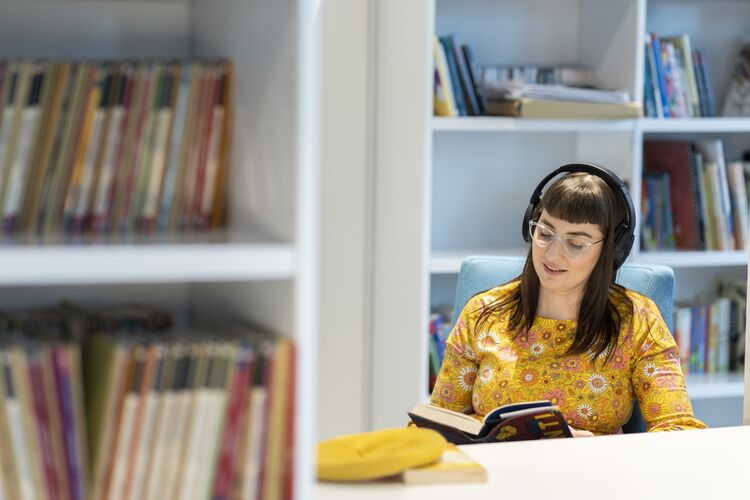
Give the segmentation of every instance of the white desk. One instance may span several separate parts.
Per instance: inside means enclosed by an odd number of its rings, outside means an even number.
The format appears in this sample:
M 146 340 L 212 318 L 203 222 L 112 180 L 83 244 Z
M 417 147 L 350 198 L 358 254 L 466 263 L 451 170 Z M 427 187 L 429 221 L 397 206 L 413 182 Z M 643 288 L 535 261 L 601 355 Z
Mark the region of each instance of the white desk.
M 343 484 L 317 483 L 314 488 L 315 500 L 421 499 L 434 500 L 460 500 L 501 499 L 516 500 L 539 499 L 549 500 L 618 499 L 638 500 L 653 499 L 697 499 L 701 500 L 750 499 L 750 426 L 692 431 L 641 434 L 514 443 L 462 446 L 464 450 L 488 469 L 488 483 L 453 485 L 410 486 L 391 483 Z

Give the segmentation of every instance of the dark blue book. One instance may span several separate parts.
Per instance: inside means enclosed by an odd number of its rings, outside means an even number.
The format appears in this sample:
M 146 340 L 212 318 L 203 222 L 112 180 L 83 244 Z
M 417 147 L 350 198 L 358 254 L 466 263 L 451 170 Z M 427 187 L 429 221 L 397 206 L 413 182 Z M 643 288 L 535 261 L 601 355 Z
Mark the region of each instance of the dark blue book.
M 654 33 L 649 33 L 652 43 L 651 45 L 654 57 L 655 66 L 657 79 L 659 84 L 659 91 L 662 104 L 663 116 L 668 117 L 671 115 L 669 109 L 669 104 L 662 62 L 661 47 L 658 36 Z
M 444 49 L 449 70 L 450 76 L 456 102 L 456 106 L 461 116 L 467 116 L 468 114 L 467 108 L 464 99 L 464 92 L 462 86 L 456 59 L 452 48 L 452 44 L 450 36 L 440 36 L 439 40 Z
M 658 117 L 656 110 L 656 105 L 655 105 L 651 71 L 648 53 L 646 53 L 644 57 L 644 95 L 643 97 L 645 112 L 646 117 Z M 650 51 L 650 47 L 648 45 L 644 48 L 646 52 Z
M 469 73 L 468 64 L 461 49 L 461 44 L 458 35 L 453 34 L 449 35 L 450 43 L 456 63 L 463 93 L 464 100 L 468 115 L 476 116 L 481 114 L 479 107 L 478 101 L 471 78 Z
M 462 45 L 462 50 L 469 74 L 470 79 L 476 96 L 480 115 L 485 115 L 487 112 L 487 104 L 486 100 L 480 79 L 481 76 L 472 50 L 469 44 Z

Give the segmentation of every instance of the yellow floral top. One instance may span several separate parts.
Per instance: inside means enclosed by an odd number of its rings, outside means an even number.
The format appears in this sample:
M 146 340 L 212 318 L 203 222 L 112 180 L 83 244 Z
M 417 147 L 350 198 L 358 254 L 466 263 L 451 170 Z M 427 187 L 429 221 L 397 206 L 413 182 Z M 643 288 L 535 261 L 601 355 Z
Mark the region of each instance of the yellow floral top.
M 631 415 L 634 399 L 638 400 L 648 431 L 656 431 L 706 428 L 705 424 L 694 417 L 681 370 L 677 346 L 653 301 L 631 290 L 626 290 L 633 303 L 633 321 L 624 321 L 615 353 L 605 365 L 604 354 L 593 363 L 589 354 L 569 356 L 565 354 L 572 342 L 576 325 L 575 320 L 555 320 L 537 317 L 529 331 L 513 340 L 513 332 L 507 330 L 507 319 L 484 323 L 481 331 L 475 331 L 476 319 L 484 306 L 494 302 L 518 284 L 510 283 L 477 295 L 468 302 L 447 340 L 446 352 L 431 398 L 433 404 L 466 413 L 474 413 L 479 418 L 500 405 L 528 401 L 546 399 L 559 407 L 571 426 L 598 434 L 618 434 Z

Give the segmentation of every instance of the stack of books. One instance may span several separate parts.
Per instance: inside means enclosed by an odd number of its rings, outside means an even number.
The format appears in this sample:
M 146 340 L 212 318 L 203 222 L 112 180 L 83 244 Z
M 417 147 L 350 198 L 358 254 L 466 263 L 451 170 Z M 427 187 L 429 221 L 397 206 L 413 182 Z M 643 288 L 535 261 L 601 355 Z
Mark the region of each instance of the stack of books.
M 597 119 L 601 118 L 618 119 L 636 118 L 640 116 L 641 110 L 640 104 L 629 101 L 629 93 L 622 91 L 616 91 L 588 88 L 580 88 L 562 85 L 531 83 L 508 80 L 506 81 L 485 81 L 488 114 L 495 115 L 534 118 L 586 118 Z

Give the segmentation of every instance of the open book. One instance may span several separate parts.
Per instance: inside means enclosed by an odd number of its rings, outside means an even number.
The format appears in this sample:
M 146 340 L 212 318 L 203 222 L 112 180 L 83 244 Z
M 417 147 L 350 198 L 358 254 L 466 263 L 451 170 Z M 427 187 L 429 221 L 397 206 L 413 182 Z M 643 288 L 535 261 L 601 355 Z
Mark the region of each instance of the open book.
M 515 441 L 564 437 L 572 437 L 571 431 L 559 409 L 549 401 L 541 400 L 500 406 L 489 412 L 480 420 L 468 415 L 431 404 L 419 403 L 408 414 L 412 421 L 419 427 L 431 428 L 439 432 L 450 442 L 457 444 L 466 444 L 508 441 Z

